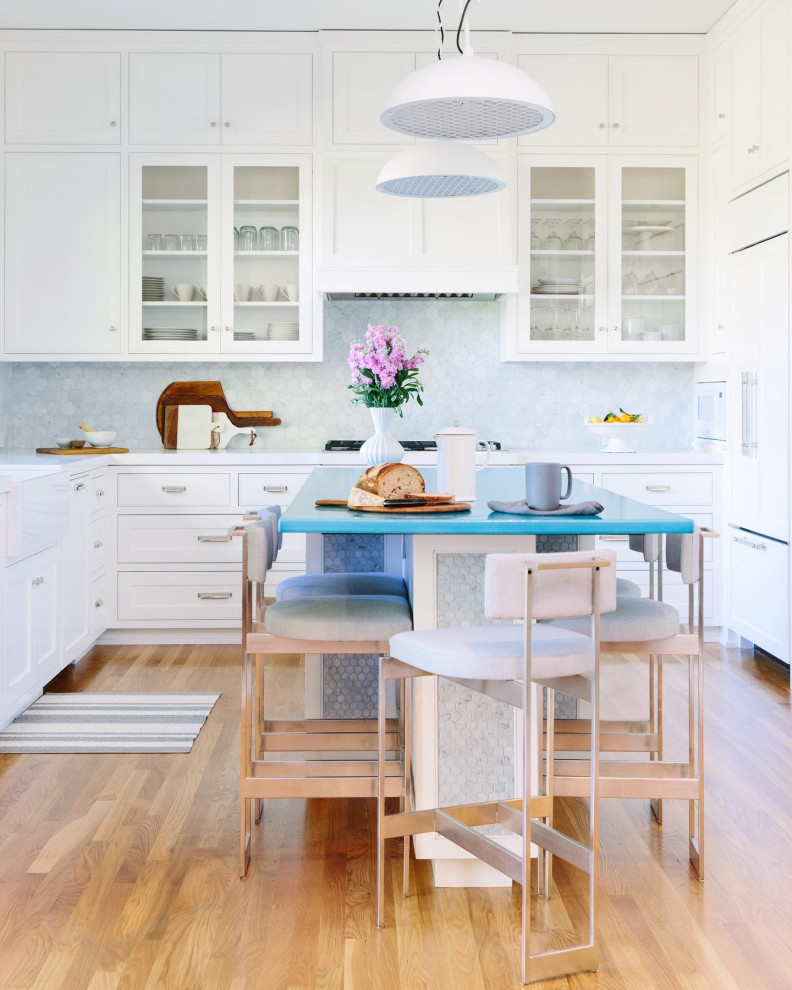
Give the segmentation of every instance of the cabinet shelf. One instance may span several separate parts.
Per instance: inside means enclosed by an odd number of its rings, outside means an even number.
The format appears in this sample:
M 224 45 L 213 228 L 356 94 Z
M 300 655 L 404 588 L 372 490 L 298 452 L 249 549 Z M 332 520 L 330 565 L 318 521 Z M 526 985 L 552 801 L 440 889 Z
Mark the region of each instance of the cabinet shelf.
M 622 255 L 626 257 L 684 257 L 687 252 L 680 250 L 670 250 L 666 251 L 660 250 L 623 250 Z
M 299 200 L 261 200 L 255 199 L 251 200 L 239 199 L 234 201 L 234 207 L 251 208 L 271 208 L 275 207 L 294 208 L 299 206 Z
M 537 249 L 531 251 L 531 256 L 554 257 L 593 257 L 595 252 L 592 250 L 551 250 Z
M 290 301 L 279 301 L 269 302 L 261 300 L 263 301 L 235 301 L 234 303 L 235 307 L 250 307 L 269 308 L 276 307 L 297 308 L 299 305 L 299 301 L 292 302 Z
M 540 206 L 565 206 L 594 205 L 595 200 L 591 199 L 531 199 L 530 204 Z
M 567 293 L 561 294 L 535 293 L 531 292 L 531 299 L 563 300 L 571 302 L 582 301 L 589 301 L 594 299 L 594 294 L 577 294 Z M 633 299 L 638 297 L 629 297 Z
M 141 254 L 145 257 L 156 257 L 160 258 L 165 257 L 206 257 L 208 252 L 200 250 L 192 251 L 170 250 L 143 250 Z
M 660 294 L 640 295 L 637 294 L 633 295 L 622 295 L 622 300 L 627 301 L 654 302 L 675 302 L 684 301 L 686 297 L 683 295 L 668 295 Z
M 623 200 L 622 203 L 623 208 L 648 207 L 652 208 L 657 207 L 663 208 L 668 207 L 682 208 L 686 205 L 684 200 L 678 200 Z
M 142 307 L 175 307 L 179 308 L 188 307 L 207 307 L 207 301 L 179 301 L 174 299 L 170 301 L 166 300 L 158 301 L 142 301 Z
M 143 207 L 151 207 L 164 208 L 170 210 L 188 209 L 191 210 L 198 206 L 206 207 L 209 202 L 205 199 L 143 199 L 142 202 Z
M 299 257 L 299 251 L 235 251 L 234 255 L 238 257 Z

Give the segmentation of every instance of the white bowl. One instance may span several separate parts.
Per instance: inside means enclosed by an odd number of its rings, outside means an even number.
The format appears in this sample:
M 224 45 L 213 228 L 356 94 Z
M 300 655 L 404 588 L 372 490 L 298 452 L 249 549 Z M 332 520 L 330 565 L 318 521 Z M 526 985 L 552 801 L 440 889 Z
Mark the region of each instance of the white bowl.
M 111 446 L 117 434 L 117 431 L 111 430 L 87 431 L 83 430 L 82 432 L 88 444 L 93 447 L 107 447 Z
M 605 423 L 594 423 L 585 419 L 584 423 L 596 436 L 607 440 L 606 445 L 599 450 L 604 453 L 631 453 L 637 450 L 635 443 L 642 430 L 650 424 L 648 421 L 643 423 L 634 422 L 628 423 L 613 422 Z

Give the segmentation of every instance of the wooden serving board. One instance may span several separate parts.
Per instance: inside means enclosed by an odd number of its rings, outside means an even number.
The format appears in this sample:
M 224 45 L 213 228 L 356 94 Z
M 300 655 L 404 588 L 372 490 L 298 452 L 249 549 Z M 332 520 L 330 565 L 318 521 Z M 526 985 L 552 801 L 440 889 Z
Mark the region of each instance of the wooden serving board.
M 166 410 L 170 407 L 177 407 L 181 405 L 209 405 L 213 412 L 222 412 L 226 414 L 233 425 L 240 427 L 251 427 L 276 426 L 281 424 L 281 420 L 275 417 L 272 410 L 237 412 L 232 411 L 226 399 L 222 385 L 219 381 L 201 381 L 197 382 L 173 382 L 164 389 L 158 400 L 156 410 L 156 424 L 161 437 L 165 440 L 166 424 Z
M 58 447 L 52 448 L 36 448 L 36 453 L 58 455 L 68 455 L 116 454 L 129 452 L 129 448 L 113 447 L 102 448 L 86 446 L 82 448 L 62 448 Z
M 456 502 L 430 505 L 395 507 L 375 506 L 362 506 L 350 508 L 345 501 L 325 499 L 314 503 L 319 507 L 327 507 L 346 508 L 352 512 L 369 512 L 385 514 L 428 514 L 451 513 L 469 511 L 471 507 L 470 503 Z

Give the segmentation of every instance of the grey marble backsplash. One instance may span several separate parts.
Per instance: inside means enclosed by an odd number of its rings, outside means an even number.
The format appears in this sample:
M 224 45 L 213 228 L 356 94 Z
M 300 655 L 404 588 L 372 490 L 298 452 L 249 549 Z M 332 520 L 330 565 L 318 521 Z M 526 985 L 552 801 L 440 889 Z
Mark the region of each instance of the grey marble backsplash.
M 173 380 L 221 380 L 233 409 L 273 408 L 284 425 L 262 431 L 265 445 L 272 448 L 319 449 L 330 438 L 365 438 L 372 432 L 368 410 L 351 405 L 346 358 L 350 341 L 362 336 L 369 322 L 400 326 L 411 348 L 429 347 L 430 353 L 420 374 L 425 386 L 424 407 L 409 403 L 396 433 L 406 438 L 425 438 L 456 420 L 475 430 L 479 437 L 498 440 L 511 449 L 597 450 L 597 442 L 582 424 L 583 418 L 619 406 L 653 417 L 655 423 L 647 429 L 643 449 L 689 449 L 692 440 L 693 368 L 691 363 L 526 362 L 502 363 L 499 358 L 499 304 L 490 302 L 325 302 L 325 360 L 321 363 L 263 363 L 253 359 L 244 363 L 172 362 L 49 362 L 0 365 L 0 393 L 3 403 L 2 432 L 8 447 L 31 448 L 75 431 L 80 420 L 118 430 L 118 442 L 136 449 L 160 446 L 154 420 L 155 403 L 162 389 Z

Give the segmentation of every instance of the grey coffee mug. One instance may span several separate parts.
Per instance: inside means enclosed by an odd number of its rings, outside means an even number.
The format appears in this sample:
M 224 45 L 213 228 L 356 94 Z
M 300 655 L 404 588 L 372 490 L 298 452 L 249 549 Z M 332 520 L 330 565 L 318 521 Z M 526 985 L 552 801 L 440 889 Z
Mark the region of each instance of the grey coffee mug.
M 529 507 L 546 511 L 557 509 L 561 500 L 568 498 L 571 492 L 572 484 L 572 476 L 570 467 L 556 463 L 539 462 L 525 464 L 526 500 Z M 562 493 L 562 472 L 567 472 L 567 479 L 566 490 Z

